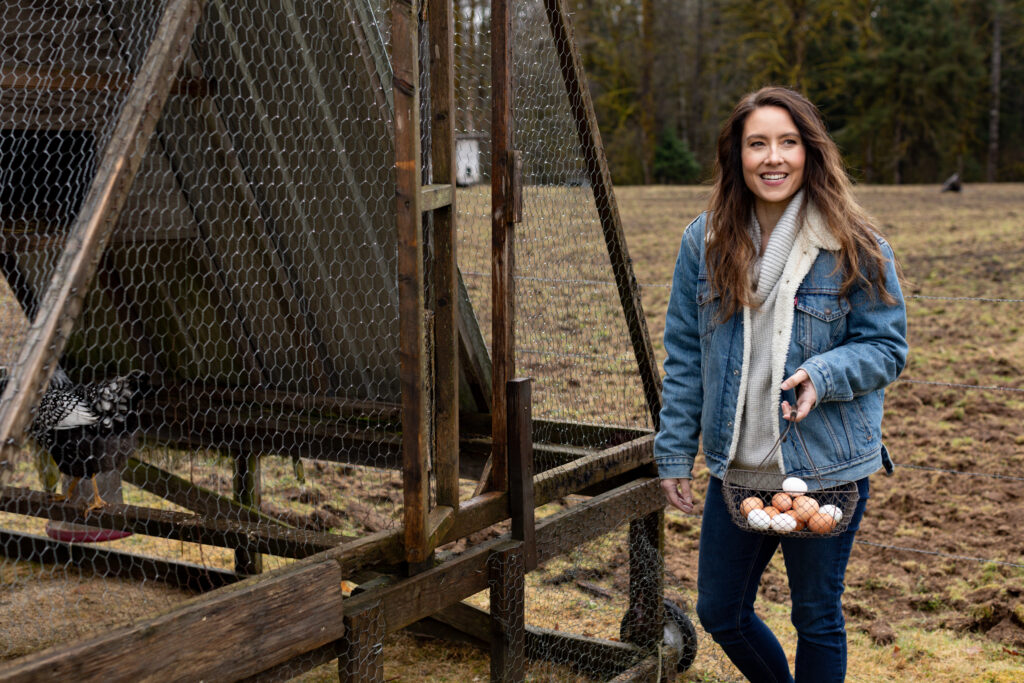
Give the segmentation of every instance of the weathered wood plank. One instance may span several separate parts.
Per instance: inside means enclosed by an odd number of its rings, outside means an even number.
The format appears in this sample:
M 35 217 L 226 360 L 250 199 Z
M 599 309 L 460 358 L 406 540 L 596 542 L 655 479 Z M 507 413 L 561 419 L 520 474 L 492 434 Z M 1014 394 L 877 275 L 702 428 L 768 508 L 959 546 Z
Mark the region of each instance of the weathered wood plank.
M 460 392 L 460 406 L 466 409 L 488 414 L 488 425 L 481 433 L 491 434 L 490 412 L 492 398 L 492 363 L 471 301 L 460 271 L 457 278 L 458 295 L 459 357 L 462 378 L 466 383 L 467 392 Z
M 44 680 L 165 681 L 232 680 L 261 671 L 302 653 L 338 639 L 344 635 L 341 572 L 335 562 L 325 561 L 287 568 L 265 578 L 257 577 L 201 596 L 172 611 L 130 627 L 109 631 L 98 637 L 42 651 L 0 667 L 0 679 L 12 683 Z
M 421 210 L 425 212 L 433 212 L 448 207 L 452 206 L 455 195 L 453 188 L 455 185 L 437 184 L 422 185 L 421 192 Z M 434 178 L 439 177 L 436 167 L 434 169 Z M 435 138 L 434 142 L 435 146 L 438 142 Z
M 629 523 L 629 600 L 630 630 L 628 641 L 645 650 L 651 650 L 661 642 L 665 615 L 663 602 L 664 586 L 663 548 L 664 544 L 664 509 L 659 509 Z
M 536 445 L 551 444 L 577 447 L 591 450 L 608 448 L 652 434 L 652 429 L 635 429 L 590 423 L 544 419 L 533 419 L 533 440 Z M 489 435 L 491 426 L 491 415 L 463 410 L 460 414 L 460 423 L 463 433 Z
M 106 72 L 86 72 L 70 71 L 33 65 L 13 65 L 12 69 L 0 73 L 0 90 L 81 91 L 95 91 L 106 93 L 113 91 L 127 90 L 132 84 L 132 78 L 129 74 Z M 208 90 L 208 83 L 203 78 L 173 78 L 170 94 L 186 94 L 190 96 L 203 96 Z
M 402 417 L 404 502 L 404 524 L 407 561 L 414 564 L 424 561 L 432 550 L 427 547 L 427 522 L 429 510 L 429 482 L 427 463 L 430 450 L 428 410 L 432 397 L 427 389 L 428 364 L 425 335 L 424 313 L 426 306 L 424 285 L 422 216 L 420 208 L 421 156 L 419 108 L 419 1 L 393 0 L 391 7 L 391 50 L 394 76 L 396 195 L 395 216 L 398 241 L 399 319 L 399 349 L 403 412 Z
M 641 653 L 636 647 L 625 643 L 526 625 L 525 630 L 525 653 L 529 660 L 550 662 L 566 666 L 583 675 L 595 678 L 605 678 L 619 673 L 637 661 Z M 447 607 L 423 622 L 442 623 L 465 635 L 464 641 L 486 648 L 489 643 L 489 613 L 478 608 L 461 602 Z
M 257 406 L 262 410 L 273 411 L 283 410 L 310 412 L 338 418 L 349 418 L 358 417 L 362 422 L 373 421 L 400 423 L 401 407 L 398 403 L 354 400 L 342 397 L 294 392 L 225 387 L 206 384 L 191 383 L 187 384 L 172 384 L 162 387 L 166 397 L 165 402 L 182 402 L 193 405 L 200 405 L 204 409 L 211 404 L 233 404 L 250 407 Z
M 68 543 L 30 534 L 0 530 L 0 554 L 10 559 L 65 566 L 71 564 L 104 577 L 115 577 L 140 581 L 157 581 L 195 592 L 204 592 L 236 582 L 241 578 L 231 572 L 186 562 L 176 562 L 117 551 L 88 544 Z
M 434 614 L 467 597 L 488 587 L 487 560 L 492 551 L 512 540 L 506 535 L 474 547 L 448 562 L 402 581 L 388 581 L 353 596 L 345 601 L 346 616 L 358 615 L 370 610 L 381 610 L 370 622 L 374 628 L 383 623 L 384 633 L 391 633 Z M 545 561 L 663 505 L 657 479 L 643 479 L 547 518 L 538 525 L 539 561 Z M 345 576 L 352 576 L 362 567 L 400 560 L 403 556 L 401 535 L 395 531 L 365 538 L 327 552 L 324 556 L 336 559 Z M 287 672 L 292 676 L 317 664 L 329 661 L 336 656 L 335 644 L 328 644 L 294 661 L 292 667 L 280 667 L 277 673 L 269 672 L 267 678 L 258 677 L 254 680 L 279 680 Z M 485 495 L 499 501 L 508 494 L 494 492 Z M 370 640 L 380 642 L 381 636 L 373 636 Z M 540 633 L 540 644 L 547 637 Z
M 544 0 L 556 51 L 559 56 L 562 75 L 591 185 L 622 307 L 637 363 L 646 400 L 654 428 L 658 427 L 661 402 L 661 381 L 641 302 L 640 289 L 634 273 L 612 184 L 611 175 L 578 48 L 574 40 L 569 11 L 565 0 Z
M 204 0 L 170 0 L 159 21 L 154 39 L 126 96 L 126 101 L 79 214 L 69 233 L 62 256 L 55 269 L 53 278 L 42 299 L 40 312 L 29 331 L 11 378 L 0 399 L 0 443 L 4 452 L 16 446 L 31 418 L 30 410 L 48 383 L 77 319 L 107 242 L 123 207 L 147 146 L 198 22 Z
M 519 683 L 525 679 L 525 572 L 522 541 L 513 541 L 493 550 L 488 558 L 489 593 L 491 610 L 489 622 L 490 650 L 490 681 L 497 683 Z
M 248 452 L 239 452 L 233 454 L 234 465 L 232 482 L 235 499 L 240 505 L 258 510 L 261 503 L 261 471 L 259 455 Z M 263 569 L 262 557 L 252 544 L 247 542 L 235 548 L 235 572 L 244 575 L 249 575 L 262 573 Z
M 243 505 L 226 496 L 221 495 L 197 485 L 179 476 L 136 458 L 130 457 L 121 473 L 123 481 L 143 489 L 168 501 L 204 516 L 226 516 L 249 524 L 268 523 L 289 527 L 286 523 L 271 516 L 262 513 L 257 509 Z
M 2 487 L 0 491 L 0 511 L 112 529 L 125 530 L 147 535 L 230 548 L 249 545 L 256 551 L 285 557 L 302 558 L 343 545 L 348 539 L 336 535 L 286 528 L 279 525 L 252 525 L 232 520 L 126 505 L 113 504 L 88 514 L 76 504 L 65 501 L 56 501 L 51 494 L 24 488 Z
M 654 680 L 663 683 L 668 683 L 677 679 L 676 669 L 680 658 L 680 652 L 667 646 L 659 652 L 654 653 L 638 662 L 609 681 L 609 683 L 649 683 Z
M 351 597 L 346 603 L 346 613 L 357 613 L 374 605 L 381 604 L 386 633 L 391 633 L 488 587 L 487 562 L 491 552 L 512 539 L 508 533 L 500 537 L 473 547 L 456 558 L 407 579 Z M 663 506 L 664 502 L 657 479 L 645 478 L 550 516 L 537 525 L 538 561 L 542 563 L 571 549 Z
M 346 630 L 345 637 L 338 644 L 338 674 L 340 683 L 383 683 L 383 651 L 382 642 L 385 634 L 383 617 L 379 606 L 374 606 L 354 614 L 346 614 L 344 620 Z
M 532 396 L 530 379 L 520 379 L 511 380 L 507 387 L 508 434 L 509 438 L 508 456 L 509 468 L 509 495 L 512 539 L 522 541 L 522 560 L 527 572 L 537 567 L 536 544 L 533 460 L 531 416 Z
M 446 0 L 429 0 L 427 4 L 429 77 L 430 85 L 431 182 L 437 190 L 424 198 L 423 210 L 433 210 L 429 220 L 433 228 L 432 303 L 434 314 L 434 432 L 433 457 L 437 504 L 457 509 L 459 504 L 459 405 L 458 288 L 456 248 L 456 174 L 454 129 L 455 109 L 454 84 L 454 5 Z
M 492 430 L 493 448 L 490 486 L 492 490 L 507 491 L 507 409 L 505 403 L 505 385 L 515 376 L 514 214 L 510 171 L 513 140 L 512 103 L 512 33 L 511 2 L 507 0 L 491 0 L 491 28 L 492 164 L 491 168 L 492 194 L 492 249 L 491 254 L 492 300 Z

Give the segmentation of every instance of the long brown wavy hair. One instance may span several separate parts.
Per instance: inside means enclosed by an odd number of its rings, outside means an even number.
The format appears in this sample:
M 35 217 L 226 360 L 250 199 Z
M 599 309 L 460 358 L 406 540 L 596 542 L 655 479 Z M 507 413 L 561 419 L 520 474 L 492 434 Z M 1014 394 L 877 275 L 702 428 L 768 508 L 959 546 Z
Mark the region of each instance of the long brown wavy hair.
M 879 233 L 852 195 L 851 186 L 837 146 L 828 134 L 819 111 L 809 100 L 799 93 L 784 87 L 766 87 L 742 97 L 722 127 L 718 140 L 712 193 L 709 205 L 711 225 L 706 250 L 711 290 L 721 297 L 719 312 L 723 322 L 745 306 L 753 306 L 750 268 L 758 250 L 747 231 L 756 198 L 744 181 L 741 157 L 743 131 L 747 116 L 757 108 L 768 106 L 780 107 L 788 112 L 798 130 L 806 153 L 803 185 L 805 202 L 813 203 L 820 213 L 829 230 L 841 246 L 837 260 L 837 270 L 843 273 L 841 295 L 845 297 L 856 287 L 865 287 L 890 305 L 896 301 L 886 289 L 885 257 L 876 238 Z

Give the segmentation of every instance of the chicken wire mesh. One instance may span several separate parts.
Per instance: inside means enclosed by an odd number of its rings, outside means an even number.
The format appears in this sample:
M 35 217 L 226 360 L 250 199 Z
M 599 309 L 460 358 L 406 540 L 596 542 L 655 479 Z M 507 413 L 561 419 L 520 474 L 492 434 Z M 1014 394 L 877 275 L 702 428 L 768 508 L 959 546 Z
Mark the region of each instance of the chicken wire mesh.
M 193 591 L 278 566 L 354 537 L 394 528 L 400 523 L 398 324 L 392 125 L 386 15 L 379 3 L 239 2 L 208 0 L 54 377 L 33 415 L 25 445 L 7 464 L 0 544 L 6 623 L 0 658 L 7 659 L 158 611 Z M 75 251 L 73 224 L 170 2 L 50 3 L 16 0 L 0 8 L 0 222 L 3 228 L 3 365 L 12 378 L 63 251 Z M 60 491 L 83 506 L 126 502 L 130 534 L 109 518 L 91 526 L 50 519 L 39 493 Z M 197 518 L 208 527 L 197 535 L 182 532 L 182 521 Z M 102 541 L 81 552 L 69 550 L 68 541 Z M 66 596 L 60 608 L 45 598 L 50 590 Z M 240 524 L 262 541 L 239 541 Z
M 7 639 L 0 640 L 0 661 L 146 618 L 204 590 L 277 567 L 368 533 L 398 528 L 402 513 L 401 441 L 392 74 L 388 1 L 367 0 L 339 3 L 208 0 L 51 384 L 34 412 L 29 440 L 7 464 L 0 528 L 0 574 Z M 617 290 L 619 274 L 611 267 L 589 175 L 595 149 L 581 149 L 543 1 L 515 3 L 512 29 L 514 146 L 523 157 L 523 218 L 516 228 L 516 374 L 533 377 L 535 439 L 561 447 L 558 459 L 537 451 L 538 472 L 648 433 L 652 425 Z M 72 227 L 169 2 L 51 4 L 16 0 L 0 9 L 0 221 L 3 227 L 3 364 L 13 378 L 48 284 L 70 244 Z M 458 257 L 460 273 L 483 345 L 489 347 L 490 321 L 490 15 L 485 2 L 456 4 L 455 65 Z M 621 528 L 526 575 L 527 624 L 617 642 L 630 606 L 629 589 L 614 585 L 635 555 L 633 573 L 660 577 L 662 556 Z M 605 673 L 568 660 L 585 656 L 554 637 L 528 652 L 528 677 L 556 681 L 567 672 L 597 680 Z M 357 624 L 367 646 L 336 665 L 364 675 L 384 637 L 385 623 L 375 613 Z M 61 521 L 46 510 L 45 492 L 71 493 L 71 502 L 97 509 L 94 525 Z M 101 503 L 126 503 L 131 524 L 106 516 Z M 593 613 L 594 591 L 610 593 L 608 614 Z M 298 660 L 277 672 L 284 679 L 310 668 Z M 183 520 L 198 518 L 206 530 L 183 532 Z M 621 563 L 605 573 L 596 566 L 609 556 Z M 463 499 L 471 496 L 476 480 L 462 480 Z M 630 649 L 612 669 L 637 657 Z M 420 115 L 430 120 L 426 97 Z

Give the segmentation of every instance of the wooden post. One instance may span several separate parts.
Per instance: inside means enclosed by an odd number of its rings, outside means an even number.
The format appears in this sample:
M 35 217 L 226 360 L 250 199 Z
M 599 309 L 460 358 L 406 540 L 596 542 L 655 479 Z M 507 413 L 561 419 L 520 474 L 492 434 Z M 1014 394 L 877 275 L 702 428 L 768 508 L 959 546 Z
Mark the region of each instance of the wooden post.
M 537 562 L 533 477 L 532 416 L 531 380 L 527 378 L 518 378 L 509 382 L 507 388 L 509 480 L 509 501 L 511 521 L 511 538 L 523 541 L 523 558 L 526 572 L 536 568 Z
M 434 405 L 434 442 L 433 446 L 437 504 L 457 510 L 459 505 L 458 342 L 458 286 L 456 248 L 456 208 L 455 203 L 456 171 L 454 141 L 454 18 L 453 3 L 446 0 L 428 0 L 428 27 L 429 39 L 432 183 L 448 187 L 450 201 L 433 211 L 433 261 L 434 357 L 435 386 Z
M 422 563 L 431 551 L 427 546 L 429 502 L 429 480 L 427 466 L 429 440 L 427 376 L 428 368 L 424 318 L 425 304 L 422 217 L 420 209 L 421 157 L 419 106 L 418 12 L 419 0 L 392 0 L 392 46 L 393 88 L 395 108 L 396 222 L 398 237 L 399 345 L 402 404 L 404 506 L 404 532 L 407 561 L 411 564 Z
M 592 188 L 598 213 L 638 367 L 647 404 L 655 430 L 659 424 L 661 400 L 661 381 L 642 306 L 639 287 L 633 270 L 611 181 L 611 176 L 597 123 L 596 115 L 586 82 L 581 59 L 574 40 L 566 0 L 544 0 L 573 117 Z
M 653 648 L 661 641 L 664 623 L 663 584 L 664 510 L 660 509 L 629 523 L 629 604 L 627 618 L 631 626 L 629 641 L 645 650 Z
M 129 91 L 109 143 L 100 160 L 97 173 L 66 240 L 63 253 L 40 305 L 40 314 L 35 317 L 9 382 L 0 399 L 0 442 L 4 451 L 16 447 L 17 441 L 30 421 L 30 410 L 48 383 L 74 326 L 112 230 L 116 224 L 167 98 L 190 43 L 201 13 L 203 0 L 170 0 L 159 21 L 155 35 Z
M 248 453 L 234 453 L 233 488 L 236 502 L 259 511 L 261 497 L 260 458 L 258 454 Z M 235 549 L 235 570 L 237 574 L 247 575 L 263 573 L 262 556 L 252 546 L 240 546 Z
M 514 204 L 512 200 L 512 149 L 513 139 L 512 120 L 511 17 L 510 0 L 492 0 L 491 18 L 492 104 L 492 350 L 492 454 L 491 489 L 502 491 L 507 489 L 507 455 L 505 385 L 515 374 L 514 346 Z
M 382 683 L 384 679 L 383 664 L 383 648 L 382 644 L 385 634 L 385 625 L 384 616 L 380 607 L 376 606 L 356 614 L 346 614 L 343 619 L 345 636 L 339 641 L 338 664 L 338 674 L 341 683 Z
M 491 658 L 491 682 L 516 683 L 525 679 L 525 573 L 521 542 L 512 542 L 493 551 L 488 558 L 488 569 L 490 594 Z

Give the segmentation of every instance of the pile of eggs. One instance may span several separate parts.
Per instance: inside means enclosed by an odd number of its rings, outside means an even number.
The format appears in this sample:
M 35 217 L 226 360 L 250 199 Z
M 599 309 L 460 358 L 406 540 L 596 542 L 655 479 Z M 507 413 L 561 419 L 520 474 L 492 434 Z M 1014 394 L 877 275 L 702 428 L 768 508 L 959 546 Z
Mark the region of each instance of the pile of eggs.
M 757 530 L 769 530 L 783 534 L 806 529 L 815 534 L 826 534 L 834 530 L 844 513 L 837 506 L 829 504 L 819 506 L 818 502 L 807 494 L 807 484 L 797 477 L 789 477 L 783 481 L 782 491 L 775 493 L 767 507 L 760 497 L 752 496 L 743 500 L 739 509 L 750 527 Z

